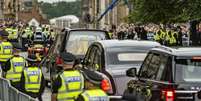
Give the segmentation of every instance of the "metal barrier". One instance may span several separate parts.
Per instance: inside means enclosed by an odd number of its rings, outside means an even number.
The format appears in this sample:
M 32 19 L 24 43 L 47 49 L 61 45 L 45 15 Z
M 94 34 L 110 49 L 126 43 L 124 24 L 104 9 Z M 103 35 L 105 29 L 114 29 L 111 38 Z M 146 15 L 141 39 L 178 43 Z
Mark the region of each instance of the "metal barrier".
M 36 99 L 32 98 L 29 96 L 19 91 L 15 88 L 10 85 L 9 81 L 5 79 L 0 77 L 0 101 L 36 101 Z

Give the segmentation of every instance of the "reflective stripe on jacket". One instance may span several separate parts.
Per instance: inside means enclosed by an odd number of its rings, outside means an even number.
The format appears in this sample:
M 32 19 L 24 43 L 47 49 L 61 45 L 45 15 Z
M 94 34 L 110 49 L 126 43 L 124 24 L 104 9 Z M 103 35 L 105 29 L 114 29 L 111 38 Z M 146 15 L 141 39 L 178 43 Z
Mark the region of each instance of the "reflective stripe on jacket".
M 10 58 L 14 55 L 12 55 L 13 48 L 12 44 L 9 42 L 1 42 L 0 45 L 0 60 L 1 62 L 5 62 Z
M 24 58 L 22 57 L 13 57 L 10 61 L 11 64 L 10 67 L 11 65 L 10 70 L 7 71 L 6 75 L 6 79 L 8 79 L 12 81 L 13 82 L 19 82 L 21 77 L 21 75 L 26 63 Z
M 74 101 L 82 91 L 84 87 L 84 79 L 82 74 L 78 71 L 74 70 L 75 71 L 64 71 L 60 76 L 62 80 L 61 79 L 62 84 L 63 85 L 59 88 L 57 96 L 57 100 L 60 101 Z
M 28 92 L 39 93 L 40 88 L 42 79 L 42 73 L 41 69 L 40 69 L 37 67 L 28 67 L 30 68 L 26 68 L 24 71 L 25 83 L 25 90 Z
M 84 91 L 81 95 L 84 99 L 84 101 L 109 101 L 109 97 L 107 95 L 103 90 L 99 89 L 95 89 L 93 90 L 88 90 Z

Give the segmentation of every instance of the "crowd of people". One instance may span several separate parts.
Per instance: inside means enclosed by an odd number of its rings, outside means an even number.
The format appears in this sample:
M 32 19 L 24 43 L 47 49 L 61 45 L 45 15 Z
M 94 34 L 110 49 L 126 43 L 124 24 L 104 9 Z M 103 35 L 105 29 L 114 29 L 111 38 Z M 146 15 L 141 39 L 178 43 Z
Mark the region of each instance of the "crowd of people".
M 30 25 L 22 23 L 20 22 L 6 21 L 3 23 L 1 23 L 0 28 L 0 65 L 2 72 L 1 76 L 6 79 L 10 81 L 10 84 L 18 90 L 34 98 L 38 98 L 40 100 L 38 101 L 42 101 L 42 95 L 46 86 L 45 80 L 41 69 L 39 66 L 40 60 L 41 62 L 41 58 L 39 55 L 35 54 L 31 54 L 26 57 L 20 56 L 20 52 L 24 50 L 24 47 L 21 47 L 21 50 L 13 44 L 16 41 L 22 40 L 22 44 L 27 44 L 28 40 L 32 41 L 32 40 L 37 37 L 35 33 L 39 32 L 45 35 L 46 40 L 50 40 L 54 41 L 55 35 L 55 33 L 49 27 L 45 26 L 39 26 L 38 28 L 33 26 L 28 26 Z
M 171 46 L 178 46 L 187 45 L 190 43 L 189 38 L 189 28 L 187 24 L 169 25 L 163 25 L 149 24 L 145 25 L 127 24 L 120 24 L 122 25 L 115 27 L 117 26 L 112 26 L 109 31 L 111 38 L 123 40 L 125 39 L 140 40 L 149 40 L 156 41 L 164 45 Z
M 49 38 L 54 38 L 52 32 L 54 32 L 46 27 L 36 28 L 32 26 L 28 26 L 27 24 L 17 23 L 10 23 L 8 24 L 2 24 L 0 27 L 0 70 L 2 70 L 2 77 L 10 81 L 10 84 L 18 90 L 32 97 L 32 98 L 36 98 L 40 101 L 42 101 L 42 95 L 44 91 L 46 86 L 46 82 L 43 75 L 42 68 L 39 64 L 41 61 L 41 57 L 36 54 L 41 54 L 39 53 L 28 54 L 28 57 L 24 57 L 19 54 L 22 51 L 13 47 L 12 41 L 21 37 L 25 44 L 28 40 L 32 40 L 33 36 L 37 38 L 37 32 L 44 33 L 46 38 L 51 37 Z M 59 65 L 62 69 L 54 80 L 51 79 L 51 84 L 52 84 L 51 88 L 52 92 L 51 101 L 93 101 L 91 100 L 100 101 L 109 101 L 109 98 L 105 92 L 99 88 L 104 78 L 98 74 L 92 71 L 82 70 L 75 69 L 74 67 L 80 68 L 79 65 L 76 65 L 77 58 L 71 53 L 67 52 L 63 52 L 59 54 L 61 63 Z
M 26 44 L 29 40 L 33 40 L 35 32 L 40 32 L 45 35 L 44 36 L 45 40 L 48 40 L 49 42 L 53 42 L 55 39 L 56 34 L 52 28 L 50 28 L 50 26 L 45 25 L 41 25 L 37 27 L 33 26 L 28 26 L 30 25 L 20 22 L 11 22 L 7 21 L 9 22 L 1 23 L 0 28 L 0 34 L 1 36 L 5 36 L 8 37 L 9 42 L 10 41 L 20 41 L 18 40 L 22 39 L 22 45 L 23 47 L 25 43 Z

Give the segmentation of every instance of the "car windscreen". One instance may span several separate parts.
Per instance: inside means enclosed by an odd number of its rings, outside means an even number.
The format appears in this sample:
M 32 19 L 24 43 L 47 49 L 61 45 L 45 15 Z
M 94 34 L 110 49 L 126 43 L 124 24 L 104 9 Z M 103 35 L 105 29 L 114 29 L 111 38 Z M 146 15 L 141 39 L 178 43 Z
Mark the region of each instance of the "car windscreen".
M 71 31 L 69 35 L 69 36 L 65 49 L 68 52 L 70 52 L 75 55 L 85 55 L 89 46 L 95 41 L 99 40 L 103 40 L 106 39 L 105 32 L 99 31 Z
M 175 70 L 176 68 L 175 72 L 176 70 L 176 75 L 175 77 L 177 82 L 201 82 L 201 60 L 199 59 L 187 58 L 189 59 L 176 59 L 176 66 Z
M 120 47 L 122 48 L 118 47 L 120 48 L 113 48 L 109 50 L 108 49 L 107 58 L 107 64 L 110 65 L 127 65 L 138 64 L 142 64 L 142 63 L 145 58 L 147 54 L 147 50 L 142 50 L 134 48 L 126 47 Z

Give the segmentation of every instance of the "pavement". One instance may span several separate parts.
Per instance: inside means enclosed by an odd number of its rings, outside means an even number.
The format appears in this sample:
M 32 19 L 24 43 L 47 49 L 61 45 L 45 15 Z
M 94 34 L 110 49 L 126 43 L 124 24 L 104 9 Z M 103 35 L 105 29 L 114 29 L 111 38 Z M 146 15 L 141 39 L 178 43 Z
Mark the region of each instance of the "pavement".
M 51 90 L 50 89 L 46 87 L 45 91 L 44 92 L 42 97 L 43 99 L 43 101 L 51 101 Z

